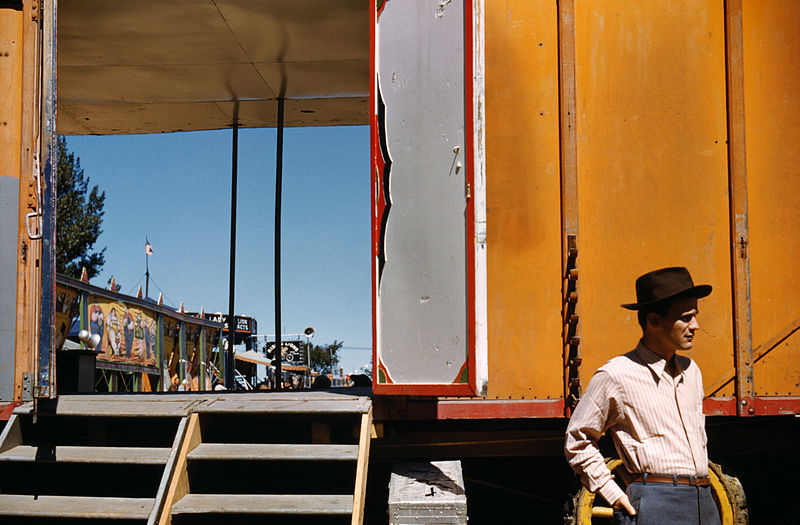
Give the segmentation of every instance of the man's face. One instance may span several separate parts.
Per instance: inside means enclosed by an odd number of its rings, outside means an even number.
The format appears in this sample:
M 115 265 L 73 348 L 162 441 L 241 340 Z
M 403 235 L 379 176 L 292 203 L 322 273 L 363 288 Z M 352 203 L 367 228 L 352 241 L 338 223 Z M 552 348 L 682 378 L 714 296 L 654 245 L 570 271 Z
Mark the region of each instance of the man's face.
M 697 299 L 692 297 L 676 300 L 669 309 L 665 317 L 660 318 L 660 322 L 657 328 L 657 337 L 664 346 L 680 350 L 688 350 L 692 348 L 694 335 L 699 326 L 697 319 L 698 312 Z

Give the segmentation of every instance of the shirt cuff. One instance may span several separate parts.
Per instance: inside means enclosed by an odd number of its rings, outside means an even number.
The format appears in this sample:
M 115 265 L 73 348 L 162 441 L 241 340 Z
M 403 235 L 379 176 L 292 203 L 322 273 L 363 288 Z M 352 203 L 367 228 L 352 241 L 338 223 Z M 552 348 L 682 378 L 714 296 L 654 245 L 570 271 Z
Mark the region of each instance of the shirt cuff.
M 597 491 L 612 507 L 615 502 L 626 493 L 622 490 L 619 486 L 612 478 L 607 481 L 604 485 L 600 487 Z

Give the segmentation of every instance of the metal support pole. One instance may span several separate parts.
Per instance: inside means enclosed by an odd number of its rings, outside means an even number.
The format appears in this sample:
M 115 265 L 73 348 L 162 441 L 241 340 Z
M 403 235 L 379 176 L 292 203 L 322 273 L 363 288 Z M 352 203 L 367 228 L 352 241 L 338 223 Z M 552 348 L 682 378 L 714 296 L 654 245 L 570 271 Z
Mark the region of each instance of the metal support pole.
M 225 357 L 226 361 L 225 372 L 225 385 L 227 389 L 234 389 L 235 385 L 234 378 L 235 359 L 234 354 L 234 345 L 236 325 L 234 304 L 235 290 L 235 265 L 236 243 L 236 222 L 237 200 L 237 172 L 238 150 L 238 118 L 234 117 L 232 132 L 232 161 L 231 212 L 230 235 L 230 266 L 229 295 L 228 336 L 228 351 Z
M 145 299 L 149 298 L 149 276 L 150 278 L 149 269 L 149 255 L 147 252 L 147 248 L 149 245 L 149 241 L 146 236 L 146 251 L 145 255 L 146 263 L 146 282 L 145 295 Z
M 275 320 L 276 390 L 282 390 L 281 347 L 281 273 L 281 217 L 282 183 L 283 145 L 284 111 L 284 98 L 278 98 L 277 131 L 276 172 L 275 213 L 275 226 L 274 245 L 275 261 L 274 265 L 275 271 Z

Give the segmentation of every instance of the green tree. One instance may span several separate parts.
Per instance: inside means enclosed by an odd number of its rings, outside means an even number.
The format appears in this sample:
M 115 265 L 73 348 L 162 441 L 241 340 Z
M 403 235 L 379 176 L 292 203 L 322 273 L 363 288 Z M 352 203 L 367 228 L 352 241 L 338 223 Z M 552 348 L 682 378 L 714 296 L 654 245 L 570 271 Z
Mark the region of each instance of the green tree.
M 338 368 L 339 360 L 338 351 L 342 348 L 343 342 L 334 340 L 334 342 L 323 346 L 314 345 L 311 350 L 311 367 L 313 371 L 322 374 L 330 374 Z
M 105 248 L 99 251 L 92 251 L 95 244 L 102 231 L 101 227 L 105 197 L 105 192 L 100 192 L 97 185 L 93 186 L 87 197 L 89 178 L 85 176 L 79 159 L 67 149 L 66 140 L 61 136 L 58 141 L 57 190 L 56 272 L 74 278 L 80 278 L 82 268 L 86 268 L 89 279 L 96 276 L 104 264 L 104 256 Z

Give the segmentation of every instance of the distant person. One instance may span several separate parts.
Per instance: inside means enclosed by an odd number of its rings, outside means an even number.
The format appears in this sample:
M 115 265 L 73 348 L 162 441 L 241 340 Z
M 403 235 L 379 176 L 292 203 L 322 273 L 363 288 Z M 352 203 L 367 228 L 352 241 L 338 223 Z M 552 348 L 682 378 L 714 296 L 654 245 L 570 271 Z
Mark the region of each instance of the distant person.
M 711 294 L 712 286 L 694 284 L 687 269 L 674 267 L 651 271 L 636 280 L 637 303 L 621 305 L 627 309 L 636 311 L 643 335 L 635 349 L 611 360 L 597 370 L 570 419 L 566 433 L 565 454 L 570 465 L 580 477 L 586 489 L 600 494 L 613 506 L 615 523 L 645 525 L 720 525 L 719 511 L 711 493 L 706 445 L 705 419 L 701 409 L 704 395 L 701 373 L 697 364 L 688 357 L 676 355 L 676 351 L 691 350 L 697 329 L 698 299 Z M 611 435 L 618 453 L 633 480 L 624 493 L 611 474 L 598 447 L 598 440 L 605 431 Z
M 365 374 L 352 374 L 350 377 L 354 387 L 367 387 L 372 385 L 371 379 Z
M 330 378 L 326 375 L 318 375 L 314 380 L 312 384 L 311 388 L 315 390 L 322 390 L 331 388 L 331 382 Z

